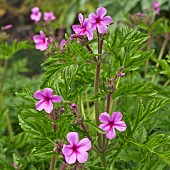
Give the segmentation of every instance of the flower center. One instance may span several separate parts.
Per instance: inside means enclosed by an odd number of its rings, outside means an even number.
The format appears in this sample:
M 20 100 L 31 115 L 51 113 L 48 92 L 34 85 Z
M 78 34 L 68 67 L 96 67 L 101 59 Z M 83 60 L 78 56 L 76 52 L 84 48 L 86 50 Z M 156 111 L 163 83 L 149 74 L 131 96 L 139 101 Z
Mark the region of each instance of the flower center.
M 48 97 L 45 98 L 45 103 L 48 104 L 50 100 L 50 98 Z
M 46 39 L 44 38 L 42 38 L 42 43 L 45 43 L 46 41 Z M 49 100 L 48 96 L 47 99 Z
M 84 26 L 82 26 L 82 30 L 77 34 L 82 34 L 86 31 L 86 27 Z
M 102 25 L 101 20 L 98 18 L 96 18 L 96 23 L 100 25 Z
M 73 151 L 76 152 L 77 152 L 77 146 L 75 144 L 72 148 Z
M 111 121 L 110 123 L 109 121 L 109 125 L 111 129 L 112 128 L 114 124 L 115 123 Z
M 35 12 L 35 15 L 38 16 L 38 12 Z

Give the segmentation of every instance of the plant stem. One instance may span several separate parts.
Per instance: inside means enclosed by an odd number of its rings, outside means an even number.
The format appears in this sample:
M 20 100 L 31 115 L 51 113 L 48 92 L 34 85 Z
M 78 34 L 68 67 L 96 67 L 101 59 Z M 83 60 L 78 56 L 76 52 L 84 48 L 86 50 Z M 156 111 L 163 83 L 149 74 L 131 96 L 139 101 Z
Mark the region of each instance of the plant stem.
M 96 68 L 95 75 L 94 87 L 95 95 L 99 92 L 99 87 L 100 71 L 100 59 L 102 54 L 102 50 L 103 40 L 101 39 L 99 34 L 97 30 L 98 40 L 98 55 Z M 100 111 L 99 106 L 99 100 L 98 98 L 94 101 L 95 109 L 95 116 L 96 124 L 98 127 L 100 123 L 99 118 Z M 99 148 L 102 148 L 102 135 L 98 133 L 97 132 L 98 140 L 98 144 Z
M 3 73 L 1 82 L 0 87 L 0 101 L 2 110 L 4 110 L 6 107 L 4 101 L 3 91 L 3 87 L 6 75 L 7 66 L 8 62 L 8 59 L 5 59 L 3 69 Z M 8 108 L 5 112 L 5 114 L 7 125 L 8 132 L 10 139 L 10 141 L 14 141 L 14 138 L 12 125 L 10 119 L 9 113 L 8 112 Z
M 101 161 L 102 167 L 107 167 L 107 163 L 105 154 L 103 154 L 105 153 L 101 154 L 100 159 L 101 157 Z
M 156 65 L 157 69 L 159 66 L 159 60 L 161 60 L 163 56 L 164 52 L 165 49 L 168 42 L 168 38 L 169 34 L 166 34 L 165 38 L 163 43 L 158 57 L 158 61 Z M 155 80 L 155 76 L 153 76 L 151 81 L 154 81 Z
M 158 61 L 161 60 L 165 50 L 166 46 L 168 42 L 168 35 L 167 33 L 162 46 L 158 57 Z M 159 63 L 157 61 L 156 67 L 159 67 Z
M 99 92 L 99 88 L 100 72 L 100 59 L 102 56 L 102 51 L 103 41 L 100 37 L 100 35 L 97 30 L 98 40 L 98 55 L 96 69 L 95 76 L 95 80 L 94 85 L 95 95 Z M 99 103 L 99 99 L 97 99 L 94 101 L 95 109 L 95 116 L 96 124 L 98 127 L 100 123 L 99 118 L 100 110 L 99 105 L 100 107 Z M 97 133 L 98 139 L 98 145 L 101 150 L 103 147 L 103 135 L 99 133 Z M 102 166 L 104 167 L 108 166 L 107 165 L 105 154 L 101 154 L 100 157 Z
M 109 113 L 110 107 L 111 96 L 109 92 L 107 95 L 106 108 L 106 112 Z
M 82 129 L 86 132 L 88 132 L 88 129 L 87 128 L 82 121 L 81 125 Z M 88 137 L 91 142 L 92 140 L 92 138 L 90 134 L 88 133 L 87 136 Z
M 61 170 L 66 170 L 67 164 L 63 161 L 61 166 L 60 169 Z
M 152 33 L 148 34 L 150 35 L 150 38 L 148 40 L 147 46 L 147 50 L 148 52 L 151 48 L 152 40 Z M 144 74 L 145 79 L 146 77 L 146 75 L 148 71 L 149 67 L 149 57 L 146 62 Z
M 56 162 L 57 162 L 56 156 L 52 156 L 54 157 L 51 157 L 50 166 L 49 170 L 54 170 L 56 166 Z M 52 127 L 54 134 L 57 130 L 57 127 L 55 123 L 52 122 Z M 55 114 L 54 116 L 52 112 L 50 113 L 50 117 L 52 120 L 56 120 Z
M 110 107 L 111 96 L 109 92 L 107 95 L 106 106 L 106 112 L 109 113 Z M 103 141 L 103 146 L 102 147 L 104 152 L 107 147 L 108 143 L 107 141 L 106 143 L 106 136 L 104 135 L 102 135 Z
M 56 156 L 53 156 L 51 159 L 50 164 L 50 166 L 49 170 L 55 170 L 57 159 L 56 161 Z
M 95 79 L 95 83 L 93 84 L 95 84 L 94 88 L 95 92 L 95 96 L 99 91 L 99 82 L 100 68 L 100 63 L 98 63 L 96 67 Z M 100 123 L 98 118 L 99 118 L 100 109 L 99 108 L 99 99 L 97 99 L 94 101 L 95 109 L 95 113 L 96 125 L 98 126 Z

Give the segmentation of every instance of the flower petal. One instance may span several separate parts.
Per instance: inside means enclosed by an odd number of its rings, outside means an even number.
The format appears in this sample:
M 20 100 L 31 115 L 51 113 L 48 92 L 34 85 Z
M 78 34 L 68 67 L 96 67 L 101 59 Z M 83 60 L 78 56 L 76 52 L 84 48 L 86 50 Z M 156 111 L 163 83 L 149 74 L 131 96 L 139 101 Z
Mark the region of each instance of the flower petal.
M 78 17 L 79 21 L 82 26 L 83 24 L 83 15 L 80 13 L 79 12 Z
M 71 155 L 67 156 L 65 156 L 65 159 L 68 164 L 72 164 L 76 162 L 76 153 L 74 151 Z
M 77 160 L 81 163 L 83 163 L 87 161 L 88 159 L 88 153 L 86 152 L 78 152 L 77 155 Z
M 108 124 L 100 124 L 99 127 L 100 128 L 107 133 L 109 131 L 110 127 Z
M 87 32 L 86 30 L 86 34 L 88 38 L 88 40 L 92 40 L 93 38 L 93 32 L 88 30 Z
M 103 18 L 102 17 L 106 14 L 107 10 L 103 7 L 99 7 L 99 9 L 98 7 L 96 11 L 97 17 Z
M 62 102 L 62 97 L 57 95 L 52 95 L 54 96 L 50 97 L 51 101 L 54 102 L 59 103 L 57 102 Z
M 70 144 L 73 145 L 77 145 L 79 137 L 77 132 L 69 132 L 67 135 L 67 139 Z
M 112 23 L 112 18 L 109 16 L 107 16 L 102 19 L 103 24 L 108 25 Z
M 53 90 L 50 88 L 44 88 L 43 90 L 44 96 L 49 97 L 49 98 L 53 96 Z
M 82 26 L 78 25 L 73 25 L 72 27 L 73 31 L 77 34 L 81 34 L 79 33 L 83 32 L 83 30 L 84 30 Z
M 48 102 L 46 100 L 44 105 L 44 109 L 47 113 L 51 113 L 53 109 L 53 105 L 50 99 Z
M 34 98 L 39 99 L 44 99 L 43 91 L 42 90 L 38 90 L 38 91 L 34 93 Z
M 46 38 L 46 37 L 43 31 L 41 30 L 40 29 L 40 34 L 42 38 Z
M 100 114 L 99 119 L 100 121 L 104 123 L 108 123 L 110 120 L 110 115 L 106 112 L 104 112 Z
M 42 41 L 42 38 L 38 35 L 34 35 L 33 38 L 34 42 L 37 43 Z
M 122 120 L 123 114 L 122 116 L 121 112 L 113 112 L 111 118 L 111 119 L 115 124 L 119 121 Z
M 39 51 L 43 51 L 47 49 L 48 47 L 49 46 L 45 43 L 40 42 L 36 44 L 36 49 L 41 50 Z
M 115 138 L 116 134 L 115 129 L 113 128 L 109 128 L 111 129 L 107 132 L 106 137 L 110 139 L 111 139 Z
M 44 109 L 45 105 L 45 100 L 43 99 L 41 100 L 39 100 L 36 104 L 36 110 L 39 110 L 40 111 Z
M 65 145 L 63 145 L 62 153 L 66 156 L 68 156 L 72 154 L 73 152 L 72 146 L 68 145 L 63 144 Z
M 78 146 L 78 152 L 87 151 L 91 149 L 91 141 L 87 138 L 82 139 L 80 142 L 79 142 L 77 146 Z
M 122 121 L 118 121 L 118 123 L 117 121 L 115 125 L 114 123 L 114 128 L 115 128 L 121 132 L 125 131 L 127 127 L 126 128 L 126 123 Z
M 38 12 L 39 12 L 39 8 L 37 7 L 32 8 L 31 10 L 33 13 Z
M 95 13 L 90 13 L 88 19 L 89 17 L 89 21 L 92 23 L 96 23 L 96 21 L 97 17 Z
M 98 31 L 100 34 L 103 34 L 107 32 L 108 27 L 105 25 L 97 25 Z

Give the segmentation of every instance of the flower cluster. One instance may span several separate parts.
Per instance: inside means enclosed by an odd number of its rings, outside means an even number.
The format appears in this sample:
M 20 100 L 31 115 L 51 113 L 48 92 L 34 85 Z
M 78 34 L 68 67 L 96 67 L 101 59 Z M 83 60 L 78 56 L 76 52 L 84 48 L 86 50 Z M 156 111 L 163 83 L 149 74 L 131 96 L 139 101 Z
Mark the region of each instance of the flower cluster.
M 160 9 L 159 2 L 157 1 L 151 4 L 151 5 L 153 9 L 156 13 L 158 15 L 160 15 Z M 137 11 L 136 16 L 141 17 L 145 16 L 145 14 L 140 12 L 138 12 Z M 144 12 L 148 10 L 150 9 L 144 8 Z
M 108 25 L 112 23 L 112 19 L 110 16 L 106 16 L 107 10 L 103 7 L 99 7 L 96 11 L 96 13 L 90 13 L 88 18 L 84 18 L 80 12 L 78 18 L 81 25 L 73 25 L 72 27 L 76 35 L 75 34 L 70 37 L 71 40 L 74 37 L 78 37 L 86 35 L 89 41 L 93 39 L 93 33 L 96 29 L 98 34 L 102 34 L 106 33 L 108 29 Z M 88 159 L 88 152 L 92 146 L 91 140 L 91 136 L 87 138 L 83 138 L 83 139 L 79 141 L 79 136 L 77 132 L 69 132 L 67 135 L 67 139 L 70 144 L 61 144 L 62 149 L 62 153 L 65 161 L 69 164 L 73 164 L 77 161 L 84 164 Z M 119 112 L 113 112 L 111 116 L 106 112 L 100 114 L 99 119 L 103 124 L 99 124 L 99 128 L 106 132 L 106 138 L 112 139 L 116 137 L 115 128 L 121 132 L 126 131 L 126 125 L 124 121 L 122 121 L 122 114 Z M 58 103 L 62 102 L 62 97 L 57 95 L 53 95 L 53 90 L 50 88 L 44 88 L 43 90 L 39 90 L 34 93 L 34 98 L 40 100 L 36 102 L 36 110 L 40 111 L 45 110 L 46 113 L 53 115 L 53 102 Z M 42 30 L 39 35 L 33 35 L 33 39 L 36 44 L 36 49 L 43 51 L 48 48 L 49 43 L 51 42 L 45 35 Z M 41 13 L 37 7 L 31 10 L 34 14 L 30 17 L 37 22 L 41 17 Z M 44 20 L 46 21 L 56 19 L 52 12 L 46 13 L 44 15 Z M 60 43 L 58 47 L 63 50 L 65 45 L 69 43 L 67 40 L 63 39 Z M 76 104 L 72 102 L 71 107 L 76 113 L 75 116 L 79 115 L 78 114 L 78 108 Z M 122 77 L 126 74 L 123 73 L 121 69 L 116 76 Z M 84 129 L 88 129 L 85 126 L 81 124 Z M 50 118 L 52 119 L 56 121 L 56 119 Z
M 42 16 L 42 13 L 41 13 L 39 8 L 37 7 L 33 7 L 35 8 L 32 8 L 31 12 L 32 12 L 30 16 L 31 17 L 29 18 L 35 22 L 41 21 L 40 20 Z M 51 11 L 49 12 L 44 12 L 44 19 L 43 17 L 44 21 L 52 21 L 56 19 L 56 18 L 53 12 Z
M 99 7 L 96 11 L 96 13 L 90 13 L 88 18 L 83 19 L 85 18 L 83 16 L 80 12 L 78 16 L 78 17 L 80 24 L 81 25 L 74 25 L 72 26 L 73 30 L 76 34 L 80 36 L 85 35 L 87 35 L 89 41 L 93 39 L 93 33 L 97 28 L 97 31 L 101 34 L 107 33 L 106 32 L 108 28 L 107 26 L 112 23 L 112 18 L 109 16 L 105 16 L 107 12 L 107 10 L 103 7 Z

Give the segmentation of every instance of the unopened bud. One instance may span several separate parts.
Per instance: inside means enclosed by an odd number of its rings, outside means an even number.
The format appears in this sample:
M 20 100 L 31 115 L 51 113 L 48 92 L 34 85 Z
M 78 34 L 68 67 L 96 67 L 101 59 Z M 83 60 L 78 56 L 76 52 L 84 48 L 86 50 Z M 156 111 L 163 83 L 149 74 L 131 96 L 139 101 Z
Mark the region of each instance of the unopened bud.
M 125 75 L 126 74 L 121 72 L 119 75 L 120 77 L 124 77 Z
M 70 105 L 72 106 L 73 110 L 74 109 L 78 106 L 74 103 Z

